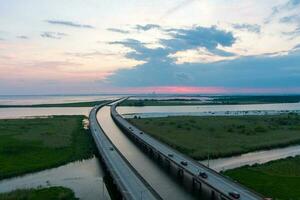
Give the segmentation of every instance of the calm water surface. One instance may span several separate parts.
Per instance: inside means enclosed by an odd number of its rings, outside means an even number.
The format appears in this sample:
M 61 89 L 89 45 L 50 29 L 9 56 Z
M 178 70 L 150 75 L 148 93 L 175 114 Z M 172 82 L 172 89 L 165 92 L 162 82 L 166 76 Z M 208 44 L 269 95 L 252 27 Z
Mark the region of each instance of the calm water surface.
M 5 179 L 0 182 L 0 192 L 8 192 L 17 189 L 32 188 L 36 188 L 40 186 L 46 187 L 49 186 L 62 186 L 67 187 L 71 189 L 75 192 L 76 197 L 85 200 L 110 200 L 110 198 L 105 185 L 103 182 L 103 172 L 102 168 L 100 164 L 96 158 L 92 158 L 87 160 L 74 162 L 55 168 L 34 173 L 22 176 L 9 179 Z
M 292 111 L 296 112 L 300 112 L 300 103 L 283 103 L 281 104 L 262 104 L 240 105 L 210 105 L 188 106 L 146 106 L 142 107 L 126 106 L 117 107 L 118 112 L 124 116 L 129 118 L 135 115 L 143 117 L 155 117 L 178 116 L 186 115 L 197 116 L 222 115 L 252 115 L 273 114 Z
M 0 119 L 11 119 L 18 118 L 35 117 L 39 117 L 57 115 L 83 115 L 88 116 L 91 109 L 92 108 L 86 107 L 64 107 L 54 108 L 50 107 L 52 108 L 0 108 Z
M 227 158 L 222 158 L 210 160 L 209 163 L 209 167 L 219 172 L 220 171 L 237 168 L 243 166 L 257 164 L 261 164 L 266 163 L 271 161 L 295 156 L 300 155 L 300 145 L 297 145 L 288 147 L 269 150 L 253 152 Z M 201 161 L 201 163 L 207 166 L 209 161 Z
M 25 105 L 46 104 L 52 104 L 65 103 L 86 102 L 92 101 L 111 100 L 116 99 L 120 97 L 120 95 L 0 95 L 0 105 Z

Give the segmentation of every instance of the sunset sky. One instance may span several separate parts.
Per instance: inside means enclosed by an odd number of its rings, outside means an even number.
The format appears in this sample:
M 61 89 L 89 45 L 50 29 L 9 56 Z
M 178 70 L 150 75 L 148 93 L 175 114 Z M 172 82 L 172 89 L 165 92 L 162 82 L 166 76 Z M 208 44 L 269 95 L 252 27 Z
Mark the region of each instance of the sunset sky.
M 0 94 L 56 94 L 95 93 L 211 93 L 300 93 L 300 0 L 241 0 L 110 0 L 0 0 Z

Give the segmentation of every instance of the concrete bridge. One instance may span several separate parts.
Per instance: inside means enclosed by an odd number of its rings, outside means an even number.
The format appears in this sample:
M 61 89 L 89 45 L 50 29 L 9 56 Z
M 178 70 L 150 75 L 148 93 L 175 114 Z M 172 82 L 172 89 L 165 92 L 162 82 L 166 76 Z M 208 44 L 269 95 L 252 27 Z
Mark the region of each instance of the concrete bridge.
M 231 180 L 197 162 L 168 146 L 160 142 L 131 124 L 126 120 L 115 110 L 118 103 L 122 102 L 122 100 L 118 101 L 118 102 L 111 104 L 111 116 L 120 129 L 126 134 L 138 145 L 152 157 L 157 160 L 160 165 L 167 167 L 170 171 L 174 171 L 180 180 L 185 180 L 185 182 L 190 182 L 192 188 L 200 193 L 204 192 L 208 193 L 208 197 L 213 200 L 263 200 L 264 198 L 259 194 Z
M 121 194 L 119 198 L 129 200 L 157 200 L 161 198 L 148 184 L 135 170 L 126 159 L 122 155 L 119 151 L 105 134 L 102 129 L 97 120 L 96 116 L 98 111 L 98 110 L 106 104 L 102 104 L 93 108 L 90 113 L 89 117 L 91 133 L 93 137 L 104 164 L 119 192 Z

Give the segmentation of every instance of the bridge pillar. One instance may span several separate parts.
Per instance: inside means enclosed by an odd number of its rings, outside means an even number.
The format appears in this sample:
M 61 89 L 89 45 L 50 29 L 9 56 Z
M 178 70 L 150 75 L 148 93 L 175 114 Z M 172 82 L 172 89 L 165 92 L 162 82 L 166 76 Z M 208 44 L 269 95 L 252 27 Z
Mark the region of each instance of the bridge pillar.
M 183 179 L 184 173 L 183 169 L 179 168 L 177 172 L 177 176 L 181 181 Z
M 195 178 L 192 178 L 192 188 L 193 192 L 195 192 L 201 194 L 202 192 L 202 183 Z
M 165 159 L 166 164 L 166 168 L 169 169 L 170 169 L 171 165 L 170 161 L 167 159 Z
M 214 200 L 216 199 L 216 197 L 215 190 L 214 192 L 212 189 L 211 194 L 211 198 L 209 199 Z

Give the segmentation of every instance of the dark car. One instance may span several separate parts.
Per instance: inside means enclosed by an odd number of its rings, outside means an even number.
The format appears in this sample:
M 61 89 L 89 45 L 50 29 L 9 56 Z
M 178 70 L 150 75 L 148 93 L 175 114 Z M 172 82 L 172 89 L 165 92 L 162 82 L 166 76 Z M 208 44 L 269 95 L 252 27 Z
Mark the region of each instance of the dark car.
M 143 134 L 142 130 L 140 133 L 141 134 Z
M 240 197 L 240 194 L 238 192 L 234 191 L 233 192 L 229 192 L 229 195 L 234 198 L 237 199 L 241 198 Z
M 187 161 L 181 161 L 181 163 L 183 166 L 187 166 L 188 165 Z
M 204 172 L 200 172 L 199 175 L 201 177 L 205 179 L 209 176 Z
M 113 151 L 115 149 L 112 147 L 110 147 L 110 150 Z
M 173 157 L 175 155 L 172 154 L 168 154 L 168 157 Z

